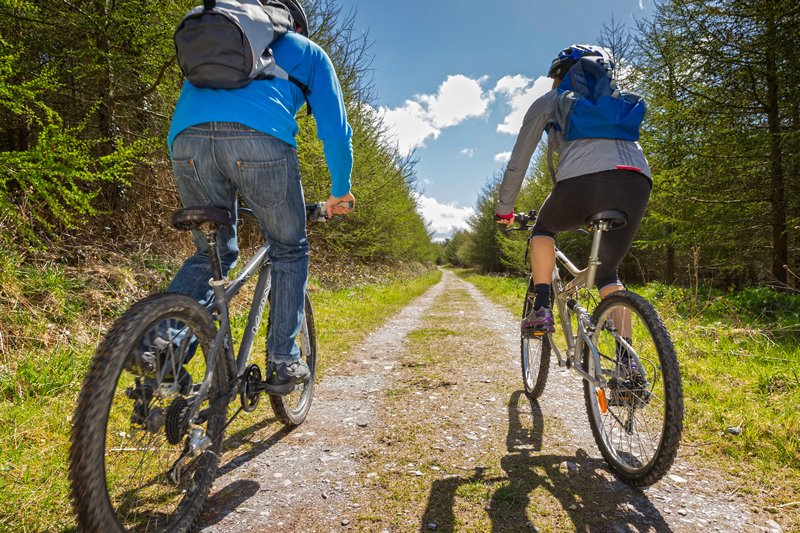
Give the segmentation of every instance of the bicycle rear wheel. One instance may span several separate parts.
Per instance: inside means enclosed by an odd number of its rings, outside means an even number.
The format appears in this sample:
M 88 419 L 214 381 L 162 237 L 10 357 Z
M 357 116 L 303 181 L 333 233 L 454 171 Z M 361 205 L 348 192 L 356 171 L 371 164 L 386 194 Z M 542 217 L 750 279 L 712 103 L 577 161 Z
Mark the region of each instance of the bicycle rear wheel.
M 616 475 L 627 483 L 636 486 L 647 486 L 659 480 L 670 468 L 677 453 L 683 426 L 683 399 L 681 378 L 674 348 L 668 332 L 653 306 L 636 294 L 626 291 L 620 291 L 604 299 L 593 312 L 595 330 L 592 334 L 592 343 L 599 353 L 600 368 L 595 368 L 596 364 L 590 348 L 586 346 L 583 356 L 584 369 L 593 375 L 602 373 L 608 382 L 606 388 L 595 388 L 589 381 L 584 381 L 584 391 L 588 417 L 595 440 L 604 458 Z
M 532 400 L 538 399 L 544 391 L 549 373 L 550 349 L 550 335 L 545 335 L 534 337 L 521 336 L 521 360 L 522 378 L 526 396 Z M 533 305 L 533 301 L 531 295 L 527 294 L 523 305 L 522 318 L 526 317 Z
M 311 373 L 310 377 L 306 383 L 297 385 L 294 391 L 286 395 L 269 395 L 270 401 L 273 410 L 279 421 L 288 426 L 296 426 L 301 424 L 305 419 L 311 407 L 316 376 L 316 369 L 317 351 L 315 325 L 312 306 L 308 294 L 305 294 L 305 318 L 300 331 L 296 340 L 299 346 L 301 359 L 305 361 Z M 267 368 L 269 368 L 269 356 L 267 356 Z M 269 323 L 267 323 L 267 336 L 269 333 Z
M 73 504 L 81 530 L 111 532 L 131 530 L 156 531 L 188 531 L 195 521 L 207 497 L 217 469 L 227 405 L 223 398 L 204 423 L 189 420 L 189 404 L 197 398 L 197 392 L 204 380 L 210 380 L 208 396 L 200 404 L 201 411 L 224 394 L 229 369 L 224 356 L 218 359 L 212 376 L 206 376 L 216 329 L 209 313 L 193 299 L 178 294 L 159 294 L 139 302 L 117 320 L 98 348 L 83 383 L 73 420 L 70 453 L 70 478 Z M 193 443 L 196 454 L 186 461 L 178 478 L 173 467 Z

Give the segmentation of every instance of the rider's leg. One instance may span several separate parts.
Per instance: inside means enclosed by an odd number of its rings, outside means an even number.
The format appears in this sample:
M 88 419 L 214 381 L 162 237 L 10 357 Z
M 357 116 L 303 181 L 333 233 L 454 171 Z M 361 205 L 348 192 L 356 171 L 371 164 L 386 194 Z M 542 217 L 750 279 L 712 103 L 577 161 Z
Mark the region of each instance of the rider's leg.
M 307 284 L 309 259 L 306 232 L 305 205 L 296 153 L 293 147 L 274 137 L 253 130 L 240 132 L 226 141 L 218 139 L 220 146 L 224 144 L 230 152 L 235 154 L 235 160 L 226 162 L 234 166 L 232 180 L 244 200 L 257 216 L 261 229 L 269 244 L 269 256 L 272 261 L 270 301 L 270 326 L 267 346 L 271 361 L 287 364 L 300 360 L 300 350 L 295 340 L 304 320 L 305 293 Z
M 612 316 L 616 329 L 621 336 L 627 339 L 631 339 L 631 328 L 630 311 L 626 308 L 622 308 L 613 310 Z M 624 285 L 619 280 L 601 287 L 599 291 L 601 299 L 603 299 L 616 292 L 625 290 Z
M 217 235 L 217 243 L 220 255 L 223 277 L 235 265 L 239 252 L 237 241 L 235 192 L 229 180 L 218 168 L 213 156 L 214 127 L 211 123 L 185 129 L 173 142 L 172 161 L 177 190 L 183 207 L 210 206 L 227 209 L 231 212 L 233 225 L 219 228 Z M 166 290 L 192 297 L 202 305 L 206 305 L 213 300 L 213 291 L 207 282 L 211 276 L 207 241 L 199 231 L 192 231 L 196 252 L 186 259 Z M 171 328 L 171 331 L 159 332 L 176 346 L 182 342 L 185 333 L 182 328 Z M 194 340 L 183 355 L 183 364 L 189 363 L 196 350 L 197 344 Z
M 535 235 L 531 240 L 531 270 L 533 274 L 534 282 L 535 297 L 534 308 L 547 307 L 551 307 L 551 296 L 550 285 L 555 264 L 555 244 L 552 237 L 545 235 Z
M 236 219 L 236 195 L 229 178 L 219 170 L 213 155 L 213 145 L 215 132 L 213 124 L 204 124 L 199 126 L 189 128 L 177 136 L 173 144 L 172 160 L 177 189 L 184 207 L 209 206 L 227 209 L 231 212 L 235 224 L 219 228 L 217 238 L 224 276 L 237 261 L 239 250 L 237 242 Z M 192 231 L 196 252 L 185 261 L 168 288 L 168 291 L 187 295 L 205 305 L 213 299 L 213 291 L 207 282 L 211 278 L 207 242 L 200 232 Z

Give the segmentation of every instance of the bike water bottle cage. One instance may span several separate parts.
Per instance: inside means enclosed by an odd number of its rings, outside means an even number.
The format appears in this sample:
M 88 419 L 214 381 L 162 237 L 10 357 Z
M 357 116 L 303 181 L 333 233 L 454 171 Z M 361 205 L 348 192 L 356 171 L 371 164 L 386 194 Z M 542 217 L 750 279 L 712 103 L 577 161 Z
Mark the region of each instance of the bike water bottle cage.
M 607 230 L 615 230 L 624 227 L 627 223 L 627 215 L 623 212 L 616 210 L 606 210 L 592 215 L 586 219 L 586 225 L 592 229 L 602 222 L 607 222 Z
M 226 209 L 204 206 L 206 207 L 190 207 L 179 210 L 174 213 L 172 219 L 172 226 L 179 230 L 200 230 L 202 225 L 207 224 L 213 229 L 232 224 L 230 212 Z

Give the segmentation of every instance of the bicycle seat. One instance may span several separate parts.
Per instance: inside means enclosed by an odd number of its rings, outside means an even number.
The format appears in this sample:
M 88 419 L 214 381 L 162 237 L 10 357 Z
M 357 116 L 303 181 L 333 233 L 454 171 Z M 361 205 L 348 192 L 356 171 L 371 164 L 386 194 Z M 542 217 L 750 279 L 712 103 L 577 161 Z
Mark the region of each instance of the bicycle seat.
M 178 210 L 173 214 L 172 221 L 172 226 L 179 230 L 185 230 L 200 229 L 201 225 L 208 223 L 211 227 L 215 229 L 221 226 L 231 224 L 231 219 L 230 212 L 226 209 L 204 206 L 206 207 L 190 207 Z
M 586 220 L 586 226 L 593 226 L 602 221 L 608 222 L 608 229 L 611 230 L 622 228 L 627 224 L 627 215 L 623 212 L 616 210 L 605 210 L 607 211 L 602 211 L 590 216 Z

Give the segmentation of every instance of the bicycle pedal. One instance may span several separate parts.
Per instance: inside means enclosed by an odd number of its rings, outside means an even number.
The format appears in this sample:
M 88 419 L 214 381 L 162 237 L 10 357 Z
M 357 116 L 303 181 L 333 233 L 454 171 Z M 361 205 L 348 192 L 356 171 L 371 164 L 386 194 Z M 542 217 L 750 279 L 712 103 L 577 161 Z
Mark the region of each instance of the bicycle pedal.
M 296 390 L 299 385 L 291 382 L 283 384 L 271 384 L 266 381 L 262 381 L 256 386 L 256 391 L 260 392 L 264 392 L 269 395 L 276 396 L 284 396 L 290 394 Z

